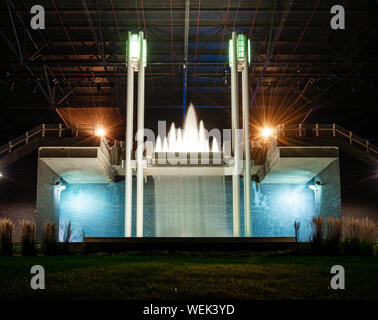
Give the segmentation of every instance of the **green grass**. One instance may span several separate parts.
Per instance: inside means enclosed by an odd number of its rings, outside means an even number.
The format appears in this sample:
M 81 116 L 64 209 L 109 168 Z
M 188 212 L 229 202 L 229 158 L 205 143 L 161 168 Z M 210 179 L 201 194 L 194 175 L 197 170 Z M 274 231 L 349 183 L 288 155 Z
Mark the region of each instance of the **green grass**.
M 0 299 L 165 299 L 315 299 L 378 299 L 378 259 L 371 257 L 322 257 L 271 255 L 255 255 L 247 253 L 227 254 L 191 253 L 179 253 L 172 255 L 165 252 L 148 254 L 131 253 L 116 255 L 103 255 L 40 257 L 0 257 Z M 331 277 L 330 270 L 335 263 L 344 266 L 346 273 L 346 290 L 332 290 L 329 285 Z M 46 290 L 31 290 L 30 285 L 30 268 L 37 264 L 44 266 L 46 273 Z

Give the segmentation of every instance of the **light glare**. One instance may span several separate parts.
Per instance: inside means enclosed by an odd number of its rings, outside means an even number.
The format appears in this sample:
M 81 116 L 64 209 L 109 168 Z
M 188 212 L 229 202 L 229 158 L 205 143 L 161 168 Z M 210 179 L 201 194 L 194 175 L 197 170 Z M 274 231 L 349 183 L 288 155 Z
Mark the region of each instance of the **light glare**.
M 273 135 L 273 129 L 268 127 L 266 127 L 261 130 L 261 135 L 265 138 L 267 138 Z
M 105 135 L 105 131 L 102 127 L 98 127 L 95 131 L 95 135 L 100 137 L 104 137 Z

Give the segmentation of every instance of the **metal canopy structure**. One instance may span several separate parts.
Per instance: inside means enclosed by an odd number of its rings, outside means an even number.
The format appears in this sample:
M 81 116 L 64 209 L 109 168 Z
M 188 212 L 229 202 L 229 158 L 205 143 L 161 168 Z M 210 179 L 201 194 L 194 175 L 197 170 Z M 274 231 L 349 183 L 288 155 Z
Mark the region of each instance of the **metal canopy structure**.
M 145 109 L 176 109 L 179 118 L 190 101 L 200 108 L 230 107 L 231 72 L 228 63 L 228 42 L 233 31 L 246 34 L 251 40 L 252 48 L 249 74 L 250 106 L 303 107 L 306 111 L 321 106 L 321 98 L 331 89 L 348 87 L 352 91 L 375 86 L 377 78 L 376 1 L 341 1 L 346 10 L 346 30 L 331 30 L 330 25 L 330 8 L 336 3 L 326 0 L 293 1 L 263 0 L 168 0 L 164 1 L 144 0 L 129 1 L 119 0 L 39 0 L 38 4 L 46 9 L 46 30 L 32 30 L 30 25 L 32 1 L 21 0 L 13 1 L 6 0 L 1 3 L 0 37 L 1 111 L 16 110 L 20 118 L 24 114 L 27 119 L 15 119 L 29 128 L 50 117 L 56 108 L 70 107 L 91 108 L 119 108 L 121 113 L 125 113 L 127 71 L 125 45 L 129 31 L 143 31 L 148 42 L 148 63 L 146 68 Z M 16 134 L 2 123 L 5 141 Z M 0 120 L 8 123 L 7 116 L 2 114 Z M 357 104 L 357 96 L 354 101 L 349 99 L 350 104 Z

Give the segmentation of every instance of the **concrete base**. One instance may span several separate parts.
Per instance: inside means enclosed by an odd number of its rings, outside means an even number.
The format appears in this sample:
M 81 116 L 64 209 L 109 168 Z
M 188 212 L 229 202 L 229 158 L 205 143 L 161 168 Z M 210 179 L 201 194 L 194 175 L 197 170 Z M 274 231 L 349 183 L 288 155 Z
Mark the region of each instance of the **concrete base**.
M 161 237 L 141 238 L 114 238 L 92 237 L 84 237 L 85 249 L 86 253 L 107 252 L 116 252 L 138 250 L 186 250 L 190 251 L 195 250 L 205 251 L 214 250 L 222 251 L 235 250 L 269 251 L 289 249 L 295 242 L 295 237 L 275 237 L 271 238 L 251 237 L 240 238 L 230 237 L 219 238 L 215 237 L 211 238 L 196 237 L 196 238 L 175 237 L 165 238 Z

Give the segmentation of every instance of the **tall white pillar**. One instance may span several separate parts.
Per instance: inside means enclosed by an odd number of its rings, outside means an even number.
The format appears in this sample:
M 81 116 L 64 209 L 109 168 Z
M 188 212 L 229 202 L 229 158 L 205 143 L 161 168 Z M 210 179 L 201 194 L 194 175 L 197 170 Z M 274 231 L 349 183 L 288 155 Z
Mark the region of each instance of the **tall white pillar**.
M 143 237 L 143 201 L 144 187 L 143 164 L 144 138 L 144 105 L 145 73 L 143 48 L 144 42 L 144 36 L 142 30 L 139 34 L 139 51 L 138 74 L 138 108 L 137 125 L 138 133 L 137 156 L 136 154 L 137 162 L 137 200 L 136 233 L 137 237 Z
M 127 99 L 126 122 L 126 151 L 125 160 L 126 164 L 125 173 L 125 237 L 131 237 L 132 233 L 132 173 L 131 160 L 133 145 L 133 99 L 134 71 L 131 56 L 131 32 L 129 32 L 128 37 L 128 50 L 127 73 Z
M 251 222 L 251 183 L 250 154 L 249 131 L 249 97 L 248 74 L 248 61 L 247 56 L 244 59 L 242 74 L 242 103 L 243 119 L 244 141 L 245 169 L 244 172 L 244 236 L 248 237 L 252 237 Z M 247 49 L 247 38 L 246 40 L 245 46 Z
M 232 126 L 232 143 L 234 154 L 234 164 L 232 180 L 233 190 L 233 237 L 240 237 L 240 180 L 239 169 L 240 151 L 238 130 L 239 128 L 239 107 L 238 84 L 237 56 L 237 36 L 236 32 L 232 32 L 232 38 L 231 47 L 233 54 L 232 53 L 231 76 L 231 97 L 232 119 L 231 118 Z

